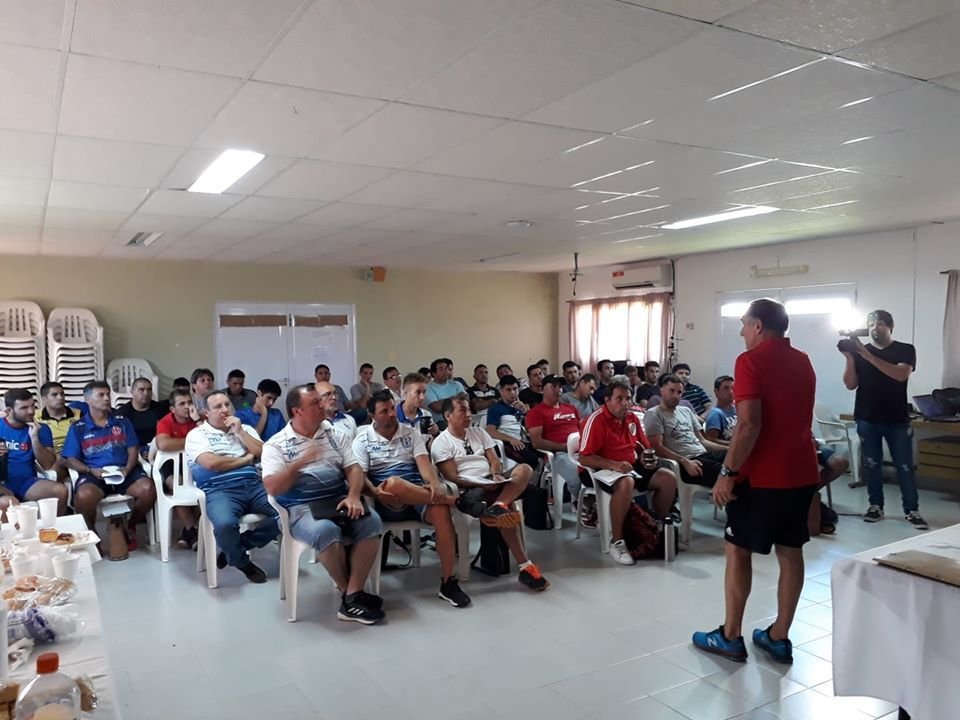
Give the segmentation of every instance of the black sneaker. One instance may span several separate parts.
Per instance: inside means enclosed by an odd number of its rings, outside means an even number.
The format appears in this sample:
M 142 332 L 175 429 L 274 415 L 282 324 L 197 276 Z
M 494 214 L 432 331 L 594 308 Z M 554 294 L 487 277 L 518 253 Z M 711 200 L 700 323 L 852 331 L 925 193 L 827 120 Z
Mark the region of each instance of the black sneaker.
M 906 514 L 905 519 L 909 523 L 915 528 L 919 530 L 928 530 L 929 526 L 927 523 L 917 511 L 912 511 Z
M 438 597 L 449 602 L 453 607 L 462 608 L 468 606 L 471 602 L 470 597 L 460 589 L 456 576 L 442 580 L 438 594 Z
M 192 528 L 186 529 L 188 545 L 191 550 L 197 551 L 198 547 L 198 539 L 199 541 L 198 528 L 193 526 Z
M 180 532 L 176 543 L 178 547 L 185 549 L 192 547 L 189 540 L 189 528 L 182 528 Z
M 480 522 L 489 527 L 506 528 L 511 528 L 518 527 L 520 523 L 520 516 L 519 512 L 499 503 L 495 504 L 486 508 L 480 516 Z
M 218 569 L 224 569 L 228 564 L 228 562 L 224 552 L 221 551 L 217 556 L 216 563 Z
M 542 575 L 538 567 L 535 564 L 531 563 L 524 568 L 520 570 L 518 577 L 519 582 L 530 589 L 537 591 L 543 591 L 549 587 L 549 583 Z
M 257 584 L 262 584 L 267 582 L 267 576 L 263 570 L 252 562 L 248 562 L 245 566 L 238 568 L 247 578 L 251 582 Z
M 462 513 L 479 519 L 487 507 L 486 503 L 478 500 L 472 499 L 465 493 L 458 496 L 454 506 Z
M 382 597 L 361 590 L 354 594 L 356 601 L 374 610 L 381 610 L 383 606 L 383 601 Z
M 871 523 L 881 521 L 884 517 L 884 512 L 882 507 L 874 505 L 870 505 L 868 509 L 863 516 L 863 521 Z
M 345 621 L 357 622 L 366 625 L 372 625 L 380 621 L 385 617 L 385 613 L 381 610 L 370 608 L 360 603 L 357 598 L 358 593 L 354 593 L 343 597 L 340 607 L 337 614 L 338 619 Z

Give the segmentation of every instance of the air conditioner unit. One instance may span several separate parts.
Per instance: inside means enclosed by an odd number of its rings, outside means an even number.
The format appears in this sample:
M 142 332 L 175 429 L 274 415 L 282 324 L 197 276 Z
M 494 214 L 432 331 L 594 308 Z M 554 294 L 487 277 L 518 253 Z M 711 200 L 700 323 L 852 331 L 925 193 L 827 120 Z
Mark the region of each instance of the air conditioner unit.
M 667 288 L 672 287 L 672 268 L 669 263 L 626 268 L 612 272 L 612 286 L 618 290 L 626 290 L 660 288 Z

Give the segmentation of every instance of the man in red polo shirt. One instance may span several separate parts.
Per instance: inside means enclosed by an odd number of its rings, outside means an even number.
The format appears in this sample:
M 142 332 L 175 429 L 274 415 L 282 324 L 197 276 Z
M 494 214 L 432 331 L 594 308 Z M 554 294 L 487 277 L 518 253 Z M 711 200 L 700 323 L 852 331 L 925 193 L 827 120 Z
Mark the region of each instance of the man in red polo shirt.
M 670 515 L 676 493 L 677 481 L 675 474 L 661 460 L 653 459 L 647 468 L 637 455 L 637 446 L 651 448 L 639 419 L 631 410 L 632 392 L 628 382 L 614 380 L 605 387 L 603 406 L 585 419 L 582 426 L 579 463 L 593 471 L 593 476 L 598 482 L 597 491 L 611 494 L 610 510 L 612 537 L 609 553 L 619 565 L 633 565 L 634 561 L 623 539 L 624 522 L 635 492 L 654 489 L 653 506 L 659 517 Z
M 780 570 L 778 586 L 778 614 L 774 623 L 766 629 L 754 629 L 752 643 L 779 663 L 792 663 L 792 645 L 788 636 L 805 578 L 802 546 L 809 540 L 807 516 L 819 478 L 815 445 L 810 431 L 812 427 L 816 377 L 807 354 L 792 348 L 785 335 L 790 321 L 783 305 L 769 299 L 752 301 L 741 322 L 746 351 L 738 357 L 735 368 L 738 422 L 713 493 L 715 504 L 726 506 L 727 520 L 726 530 L 725 623 L 714 631 L 693 633 L 693 643 L 699 649 L 739 661 L 748 659 L 742 635 L 742 620 L 752 581 L 752 553 L 768 554 L 775 547 Z
M 548 451 L 553 453 L 552 470 L 564 481 L 573 499 L 577 497 L 580 487 L 578 466 L 567 453 L 567 440 L 570 435 L 579 432 L 579 414 L 572 405 L 560 402 L 560 396 L 565 382 L 564 377 L 552 374 L 543 379 L 543 400 L 529 410 L 525 418 L 525 424 L 532 446 L 539 451 Z M 553 501 L 562 503 L 562 498 Z
M 190 410 L 194 405 L 192 396 L 189 389 L 176 389 L 171 394 L 169 399 L 171 411 L 157 422 L 155 439 L 158 450 L 166 452 L 183 452 L 186 434 L 198 424 L 192 419 Z M 199 510 L 193 507 L 180 506 L 173 508 L 182 526 L 177 542 L 178 546 L 196 549 L 198 537 L 197 522 L 199 518 Z M 172 477 L 174 473 L 173 460 L 168 460 L 159 468 L 164 482 L 164 487 L 167 492 L 172 492 Z

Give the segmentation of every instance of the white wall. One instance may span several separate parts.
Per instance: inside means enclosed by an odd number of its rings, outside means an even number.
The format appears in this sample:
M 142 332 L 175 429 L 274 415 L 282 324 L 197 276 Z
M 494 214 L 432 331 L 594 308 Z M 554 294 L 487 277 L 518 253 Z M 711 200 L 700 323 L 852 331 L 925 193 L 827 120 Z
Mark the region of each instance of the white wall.
M 834 238 L 683 257 L 676 261 L 675 293 L 676 327 L 679 358 L 693 365 L 701 383 L 708 386 L 714 372 L 714 351 L 717 338 L 717 293 L 744 290 L 855 282 L 857 289 L 857 307 L 864 311 L 883 307 L 892 313 L 896 324 L 894 337 L 917 346 L 918 366 L 909 391 L 915 395 L 941 386 L 942 362 L 942 328 L 947 277 L 939 274 L 941 270 L 960 268 L 960 222 L 943 225 L 928 225 L 918 229 Z M 579 282 L 577 299 L 614 295 L 609 279 L 612 267 L 591 269 Z M 569 277 L 561 273 L 559 280 L 558 324 L 559 356 L 569 355 L 568 302 L 571 298 Z M 810 265 L 807 274 L 776 278 L 752 279 L 751 266 L 775 266 L 779 258 L 780 265 Z M 829 336 L 823 342 L 835 344 L 837 336 Z

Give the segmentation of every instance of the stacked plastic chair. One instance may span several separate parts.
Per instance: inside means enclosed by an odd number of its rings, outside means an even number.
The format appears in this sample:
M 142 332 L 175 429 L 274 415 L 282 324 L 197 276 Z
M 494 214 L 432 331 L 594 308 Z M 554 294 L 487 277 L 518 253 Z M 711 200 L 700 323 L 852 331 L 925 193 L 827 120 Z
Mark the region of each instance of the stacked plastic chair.
M 45 334 L 45 323 L 41 309 L 35 303 L 23 301 L 0 302 L 0 394 L 14 388 L 26 388 L 38 396 L 40 387 L 46 380 Z
M 158 400 L 158 377 L 148 361 L 140 358 L 118 358 L 110 361 L 106 370 L 106 381 L 110 384 L 113 403 L 114 407 L 118 407 L 132 399 L 132 388 L 134 381 L 141 377 L 151 380 L 154 400 Z
M 49 377 L 63 384 L 67 401 L 78 401 L 83 399 L 83 388 L 87 383 L 104 377 L 103 346 L 103 329 L 92 312 L 82 308 L 58 308 L 51 311 L 47 319 L 47 352 Z

